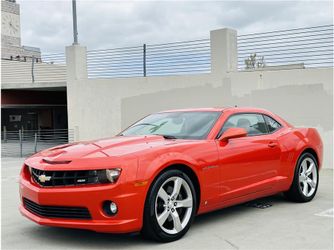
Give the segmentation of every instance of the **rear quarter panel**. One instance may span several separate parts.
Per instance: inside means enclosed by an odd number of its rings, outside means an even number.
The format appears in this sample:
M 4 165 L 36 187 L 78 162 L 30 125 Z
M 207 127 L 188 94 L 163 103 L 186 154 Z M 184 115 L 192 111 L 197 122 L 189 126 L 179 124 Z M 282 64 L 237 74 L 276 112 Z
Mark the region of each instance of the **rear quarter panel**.
M 281 175 L 288 177 L 288 185 L 285 189 L 289 188 L 293 180 L 294 175 L 295 167 L 299 158 L 304 151 L 308 149 L 312 149 L 316 152 L 319 169 L 321 168 L 323 159 L 323 144 L 319 134 L 315 128 L 287 128 L 283 133 L 279 134 L 278 138 L 282 149 L 282 156 L 281 160 L 282 164 L 281 171 Z

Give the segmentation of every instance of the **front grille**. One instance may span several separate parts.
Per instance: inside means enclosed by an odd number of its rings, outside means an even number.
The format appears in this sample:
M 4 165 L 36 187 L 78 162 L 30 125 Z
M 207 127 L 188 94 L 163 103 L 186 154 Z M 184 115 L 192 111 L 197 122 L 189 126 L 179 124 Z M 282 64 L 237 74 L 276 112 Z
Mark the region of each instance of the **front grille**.
M 69 171 L 46 171 L 32 168 L 31 173 L 33 180 L 37 183 L 42 186 L 48 187 L 59 186 L 73 186 L 77 185 L 90 184 L 103 183 L 104 179 L 105 179 L 101 171 L 102 170 L 91 170 Z
M 49 218 L 58 218 L 79 219 L 91 219 L 91 216 L 87 208 L 83 207 L 76 207 L 54 206 L 46 206 L 40 205 L 26 198 L 23 198 L 24 207 L 30 212 L 39 216 Z

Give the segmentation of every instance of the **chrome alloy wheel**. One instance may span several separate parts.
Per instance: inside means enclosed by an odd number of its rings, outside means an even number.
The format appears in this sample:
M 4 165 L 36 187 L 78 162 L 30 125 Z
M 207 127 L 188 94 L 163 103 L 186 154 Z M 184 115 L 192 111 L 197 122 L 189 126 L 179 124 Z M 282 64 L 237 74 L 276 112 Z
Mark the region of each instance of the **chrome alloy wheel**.
M 317 185 L 318 175 L 316 167 L 314 160 L 308 157 L 302 161 L 299 174 L 299 185 L 300 189 L 305 196 L 308 197 L 312 196 L 316 189 Z
M 158 192 L 155 202 L 155 215 L 158 223 L 161 229 L 165 232 L 169 234 L 176 234 L 183 230 L 187 225 L 191 217 L 193 206 L 193 195 L 189 186 L 187 182 L 183 178 L 174 176 L 168 179 L 162 184 Z

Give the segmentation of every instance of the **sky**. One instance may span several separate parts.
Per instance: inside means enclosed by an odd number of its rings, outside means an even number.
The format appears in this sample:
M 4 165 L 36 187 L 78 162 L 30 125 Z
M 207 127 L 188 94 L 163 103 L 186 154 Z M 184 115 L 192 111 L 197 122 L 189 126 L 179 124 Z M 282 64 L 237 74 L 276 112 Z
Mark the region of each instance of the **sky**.
M 79 44 L 87 46 L 88 50 L 134 46 L 145 44 L 152 44 L 208 38 L 210 30 L 228 27 L 238 30 L 238 34 L 244 34 L 294 28 L 333 24 L 333 1 L 327 1 L 241 1 L 145 1 L 77 0 Z M 43 53 L 50 53 L 63 52 L 65 46 L 71 45 L 73 41 L 72 24 L 72 5 L 70 0 L 17 0 L 21 7 L 21 31 L 22 45 L 40 47 Z

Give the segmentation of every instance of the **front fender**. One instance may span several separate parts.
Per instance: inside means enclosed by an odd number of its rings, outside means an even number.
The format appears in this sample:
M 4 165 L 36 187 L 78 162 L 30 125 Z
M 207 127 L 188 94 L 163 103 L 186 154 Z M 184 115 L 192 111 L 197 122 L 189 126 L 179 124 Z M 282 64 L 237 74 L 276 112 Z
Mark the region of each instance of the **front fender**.
M 166 168 L 172 165 L 182 164 L 187 166 L 195 172 L 199 169 L 195 168 L 198 164 L 196 160 L 187 155 L 177 152 L 168 152 L 154 156 L 146 157 L 146 159 L 140 161 L 138 169 L 137 178 L 140 180 L 148 180 L 153 181 L 158 174 Z
M 221 191 L 221 187 L 219 184 L 221 180 L 221 171 L 219 167 L 219 160 L 216 142 L 213 139 L 212 141 L 196 142 L 197 143 L 167 150 L 166 149 L 148 153 L 145 157 L 139 158 L 137 177 L 137 179 L 142 181 L 143 183 L 147 183 L 147 190 L 148 190 L 155 178 L 165 169 L 173 165 L 184 165 L 193 171 L 196 176 L 199 183 L 200 195 L 200 207 L 210 205 L 216 203 L 219 198 L 219 195 Z

